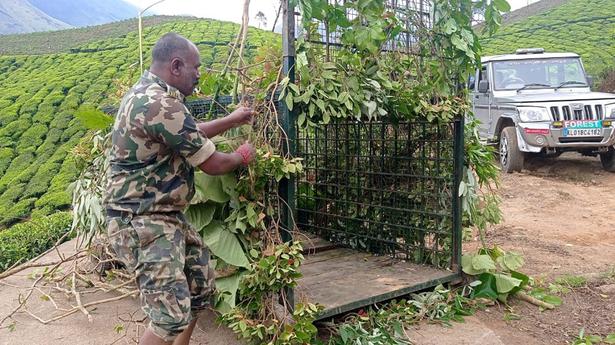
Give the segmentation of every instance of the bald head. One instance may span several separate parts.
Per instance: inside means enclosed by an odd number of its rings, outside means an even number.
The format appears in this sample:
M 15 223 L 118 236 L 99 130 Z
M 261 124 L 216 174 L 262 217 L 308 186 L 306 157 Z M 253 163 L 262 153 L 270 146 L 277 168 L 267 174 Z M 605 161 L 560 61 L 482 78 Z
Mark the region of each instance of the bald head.
M 194 44 L 184 37 L 178 34 L 170 32 L 164 35 L 157 41 L 152 51 L 152 62 L 155 63 L 163 63 L 162 64 L 170 62 L 175 57 L 183 57 L 194 49 Z
M 197 47 L 189 40 L 175 33 L 167 33 L 160 38 L 155 45 L 152 51 L 152 63 L 149 70 L 168 84 L 180 90 L 183 94 L 187 96 L 191 94 L 198 83 L 200 76 L 199 68 L 200 66 L 200 55 Z

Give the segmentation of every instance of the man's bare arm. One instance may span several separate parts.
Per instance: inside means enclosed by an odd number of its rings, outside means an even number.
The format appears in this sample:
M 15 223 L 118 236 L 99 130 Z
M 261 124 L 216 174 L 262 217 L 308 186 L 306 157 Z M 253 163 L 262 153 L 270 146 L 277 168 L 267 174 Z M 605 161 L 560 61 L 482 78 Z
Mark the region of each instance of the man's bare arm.
M 232 171 L 243 165 L 246 166 L 255 158 L 255 149 L 250 143 L 245 143 L 232 153 L 223 153 L 216 151 L 204 162 L 199 167 L 201 170 L 210 175 L 222 175 Z
M 231 153 L 224 153 L 216 151 L 204 162 L 198 167 L 207 174 L 212 175 L 222 175 L 235 170 L 241 166 L 243 160 L 241 155 L 235 152 Z
M 240 107 L 227 116 L 217 119 L 205 122 L 198 123 L 197 126 L 200 132 L 209 138 L 211 138 L 232 128 L 245 124 L 250 124 L 255 113 L 251 108 L 244 107 Z

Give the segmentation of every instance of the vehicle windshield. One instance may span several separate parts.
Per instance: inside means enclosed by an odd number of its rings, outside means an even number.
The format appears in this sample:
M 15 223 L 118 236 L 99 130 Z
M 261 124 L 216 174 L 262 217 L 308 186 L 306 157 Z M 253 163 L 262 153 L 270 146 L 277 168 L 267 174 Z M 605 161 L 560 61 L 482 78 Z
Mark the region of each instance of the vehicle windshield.
M 513 90 L 539 88 L 557 88 L 565 85 L 565 87 L 588 87 L 587 83 L 579 58 L 546 58 L 544 59 L 527 59 L 521 60 L 499 61 L 493 63 L 495 90 Z

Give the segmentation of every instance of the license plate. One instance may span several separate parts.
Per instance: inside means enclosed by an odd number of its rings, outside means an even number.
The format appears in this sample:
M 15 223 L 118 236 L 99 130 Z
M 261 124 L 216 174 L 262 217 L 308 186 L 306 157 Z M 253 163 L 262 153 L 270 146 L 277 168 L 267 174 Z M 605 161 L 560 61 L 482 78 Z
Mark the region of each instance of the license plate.
M 573 137 L 598 136 L 602 136 L 603 134 L 602 129 L 600 128 L 586 129 L 582 129 L 564 128 L 563 132 L 563 136 L 568 137 Z

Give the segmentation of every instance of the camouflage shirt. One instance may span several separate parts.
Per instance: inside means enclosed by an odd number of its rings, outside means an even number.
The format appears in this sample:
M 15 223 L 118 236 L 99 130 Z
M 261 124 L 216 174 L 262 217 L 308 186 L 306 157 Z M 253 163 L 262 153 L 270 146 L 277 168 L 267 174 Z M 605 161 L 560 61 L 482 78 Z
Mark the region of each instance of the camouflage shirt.
M 180 91 L 169 85 L 149 71 L 145 71 L 139 82 L 132 87 L 122 100 L 113 128 L 110 156 L 109 181 L 106 192 L 105 203 L 108 209 L 131 212 L 135 214 L 181 211 L 185 208 L 194 194 L 194 168 L 209 158 L 215 151 L 215 145 L 199 132 L 195 121 L 184 104 L 184 98 Z

